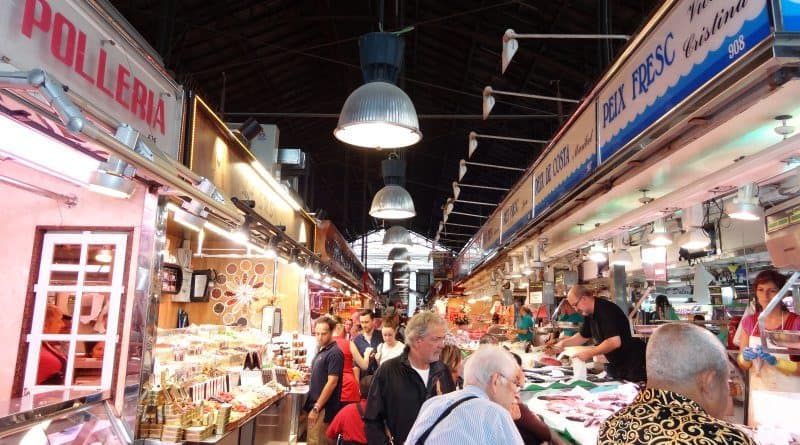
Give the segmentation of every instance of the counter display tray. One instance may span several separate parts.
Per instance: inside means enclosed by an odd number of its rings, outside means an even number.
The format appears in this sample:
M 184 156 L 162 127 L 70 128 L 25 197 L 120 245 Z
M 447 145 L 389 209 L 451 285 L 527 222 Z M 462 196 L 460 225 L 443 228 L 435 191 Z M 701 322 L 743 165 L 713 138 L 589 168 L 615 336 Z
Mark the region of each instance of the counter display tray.
M 768 330 L 767 332 L 769 340 L 778 346 L 800 351 L 800 331 L 782 330 Z

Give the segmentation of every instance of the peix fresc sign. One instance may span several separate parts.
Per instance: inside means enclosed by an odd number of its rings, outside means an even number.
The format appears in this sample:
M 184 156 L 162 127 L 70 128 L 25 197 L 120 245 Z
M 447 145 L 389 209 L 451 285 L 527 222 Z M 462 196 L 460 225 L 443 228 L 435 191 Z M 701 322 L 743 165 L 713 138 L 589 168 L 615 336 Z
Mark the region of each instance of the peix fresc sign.
M 116 27 L 102 21 L 101 16 L 84 1 L 50 0 L 4 0 L 0 5 L 0 30 L 2 34 L 0 51 L 13 67 L 22 70 L 40 68 L 56 76 L 58 80 L 118 120 L 127 123 L 138 130 L 149 142 L 174 159 L 178 158 L 180 124 L 183 111 L 183 95 L 181 89 L 151 60 L 144 57 Z
M 770 35 L 770 24 L 765 0 L 685 0 L 678 3 L 606 85 L 598 96 L 598 129 L 600 162 L 604 162 L 674 107 Z

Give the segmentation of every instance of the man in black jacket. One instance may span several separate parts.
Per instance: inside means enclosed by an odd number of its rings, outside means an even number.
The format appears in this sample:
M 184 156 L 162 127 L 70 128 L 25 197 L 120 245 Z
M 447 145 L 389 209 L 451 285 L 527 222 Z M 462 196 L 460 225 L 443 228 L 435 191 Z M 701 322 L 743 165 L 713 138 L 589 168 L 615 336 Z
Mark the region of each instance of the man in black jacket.
M 387 433 L 391 434 L 395 444 L 404 443 L 422 405 L 429 398 L 436 395 L 435 378 L 449 371 L 440 360 L 440 354 L 444 344 L 446 323 L 438 314 L 431 312 L 421 312 L 410 319 L 406 328 L 406 348 L 402 355 L 383 363 L 375 373 L 368 397 L 364 417 L 366 434 L 369 445 L 383 445 L 388 441 Z M 450 388 L 442 388 L 443 393 L 455 390 L 454 386 Z M 440 379 L 444 382 L 451 382 L 451 379 Z

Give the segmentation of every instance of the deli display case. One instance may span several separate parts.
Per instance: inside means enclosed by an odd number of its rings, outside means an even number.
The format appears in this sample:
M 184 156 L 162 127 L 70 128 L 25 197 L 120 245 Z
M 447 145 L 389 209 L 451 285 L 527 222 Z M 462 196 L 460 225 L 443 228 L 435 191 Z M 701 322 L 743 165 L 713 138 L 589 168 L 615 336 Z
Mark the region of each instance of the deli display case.
M 118 417 L 114 415 L 112 406 L 102 393 L 90 393 L 76 396 L 75 392 L 63 391 L 55 391 L 36 395 L 32 400 L 19 399 L 11 402 L 5 407 L 4 417 L 0 417 L 0 443 L 33 445 L 44 444 L 54 445 L 69 444 L 125 444 L 131 442 L 130 434 Z M 26 405 L 36 408 L 25 410 Z

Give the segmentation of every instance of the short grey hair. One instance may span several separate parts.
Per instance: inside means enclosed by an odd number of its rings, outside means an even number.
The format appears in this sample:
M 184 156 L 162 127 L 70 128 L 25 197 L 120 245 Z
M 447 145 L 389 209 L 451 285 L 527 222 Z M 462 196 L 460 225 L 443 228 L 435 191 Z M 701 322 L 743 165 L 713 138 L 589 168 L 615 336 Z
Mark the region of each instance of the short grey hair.
M 589 297 L 593 296 L 592 292 L 586 286 L 578 284 L 572 286 L 571 291 L 578 297 L 589 296 Z
M 408 322 L 405 329 L 405 338 L 407 339 L 407 343 L 410 343 L 417 339 L 425 337 L 433 325 L 446 327 L 446 321 L 441 316 L 434 312 L 428 311 L 423 311 L 413 316 Z
M 465 385 L 470 385 L 479 387 L 484 389 L 489 385 L 492 375 L 496 373 L 500 373 L 506 378 L 513 379 L 518 371 L 519 366 L 509 351 L 497 345 L 485 344 L 479 347 L 476 352 L 469 356 L 466 361 L 464 367 L 464 381 Z
M 719 339 L 706 329 L 689 323 L 668 323 L 656 329 L 649 339 L 646 350 L 646 368 L 648 380 L 679 385 L 683 385 L 694 380 L 696 376 L 710 369 L 715 371 L 717 376 L 728 378 L 729 366 L 725 350 Z

